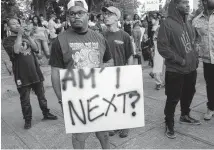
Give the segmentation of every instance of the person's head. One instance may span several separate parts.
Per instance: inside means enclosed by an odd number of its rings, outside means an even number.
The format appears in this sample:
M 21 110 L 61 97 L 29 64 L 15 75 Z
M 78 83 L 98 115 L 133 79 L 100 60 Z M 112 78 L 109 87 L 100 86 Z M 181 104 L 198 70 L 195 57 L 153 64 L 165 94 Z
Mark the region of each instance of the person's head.
M 44 18 L 43 14 L 40 14 L 40 20 L 43 21 L 44 21 Z
M 95 17 L 97 17 L 98 21 L 103 21 L 104 19 L 103 15 L 101 14 L 99 14 Z
M 138 14 L 134 14 L 133 20 L 140 20 L 140 18 Z
M 61 22 L 60 18 L 57 18 L 56 21 L 56 23 L 61 23 Z
M 176 8 L 181 15 L 188 15 L 190 11 L 190 9 L 189 0 L 174 0 L 174 2 L 176 6 Z
M 18 23 L 18 19 L 14 18 L 9 18 L 7 24 L 11 32 L 15 33 L 19 33 L 18 32 L 21 26 L 19 22 Z
M 83 1 L 74 0 L 72 1 L 70 1 L 68 5 L 68 12 L 67 12 L 72 28 L 77 31 L 83 31 L 88 29 L 88 25 L 89 17 L 87 4 L 82 0 Z
M 32 19 L 33 25 L 36 26 L 42 26 L 40 18 L 38 16 L 34 16 Z
M 57 18 L 55 14 L 51 14 L 50 16 L 50 20 L 55 20 Z
M 142 26 L 145 28 L 149 27 L 148 26 L 148 23 L 146 19 L 145 19 L 140 22 L 142 22 Z
M 119 9 L 115 7 L 111 6 L 109 7 L 104 7 L 102 8 L 104 19 L 105 24 L 108 25 L 117 25 L 119 20 L 121 16 L 121 13 Z
M 202 1 L 204 8 L 210 10 L 214 10 L 214 0 L 202 0 Z
M 127 21 L 131 21 L 131 16 L 127 14 L 124 15 L 124 20 Z
M 153 26 L 158 24 L 159 19 L 157 17 L 153 16 L 151 16 L 151 22 Z

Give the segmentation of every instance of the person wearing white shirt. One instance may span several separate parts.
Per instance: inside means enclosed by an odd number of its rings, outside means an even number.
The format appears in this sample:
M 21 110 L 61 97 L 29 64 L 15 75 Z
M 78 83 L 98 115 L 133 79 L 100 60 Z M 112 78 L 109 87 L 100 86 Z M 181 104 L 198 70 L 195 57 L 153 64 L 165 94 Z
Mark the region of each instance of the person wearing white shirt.
M 52 14 L 50 19 L 48 23 L 48 27 L 50 36 L 50 41 L 52 41 L 57 37 L 56 30 L 56 29 L 61 27 L 63 25 L 61 24 L 56 24 L 54 20 L 56 19 L 56 15 Z

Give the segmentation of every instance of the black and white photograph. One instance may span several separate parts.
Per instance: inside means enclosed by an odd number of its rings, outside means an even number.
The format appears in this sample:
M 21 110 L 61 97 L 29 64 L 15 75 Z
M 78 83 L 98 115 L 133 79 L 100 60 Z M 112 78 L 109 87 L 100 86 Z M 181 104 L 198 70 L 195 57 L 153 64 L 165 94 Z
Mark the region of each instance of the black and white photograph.
M 1 149 L 214 149 L 214 0 L 1 0 L 1 145 Z

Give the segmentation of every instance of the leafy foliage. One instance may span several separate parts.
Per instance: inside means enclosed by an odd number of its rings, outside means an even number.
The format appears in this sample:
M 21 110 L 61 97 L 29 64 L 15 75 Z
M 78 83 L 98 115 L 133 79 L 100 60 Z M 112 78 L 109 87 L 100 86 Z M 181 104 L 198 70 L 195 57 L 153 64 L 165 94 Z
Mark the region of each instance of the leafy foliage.
M 1 14 L 2 20 L 5 20 L 9 17 L 15 17 L 13 16 L 21 17 L 23 14 L 20 10 L 16 2 L 16 0 L 2 0 L 1 3 Z

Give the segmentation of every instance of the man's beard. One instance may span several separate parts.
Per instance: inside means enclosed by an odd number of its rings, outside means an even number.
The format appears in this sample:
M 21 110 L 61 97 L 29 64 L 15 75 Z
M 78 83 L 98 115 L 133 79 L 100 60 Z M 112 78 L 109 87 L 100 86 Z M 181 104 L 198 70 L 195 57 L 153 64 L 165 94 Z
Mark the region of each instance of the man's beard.
M 80 31 L 84 28 L 80 27 L 72 26 L 73 29 L 77 31 Z

